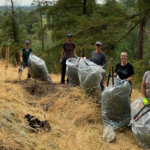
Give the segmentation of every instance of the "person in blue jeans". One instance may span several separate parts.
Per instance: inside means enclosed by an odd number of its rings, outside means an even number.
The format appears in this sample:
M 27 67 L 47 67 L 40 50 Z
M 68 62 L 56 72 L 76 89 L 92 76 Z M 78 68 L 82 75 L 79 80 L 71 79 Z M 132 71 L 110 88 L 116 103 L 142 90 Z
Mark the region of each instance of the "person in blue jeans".
M 30 42 L 27 40 L 26 40 L 24 44 L 24 49 L 23 47 L 20 51 L 20 58 L 21 64 L 18 71 L 18 75 L 19 79 L 21 79 L 22 73 L 22 72 L 25 68 L 27 66 L 27 62 L 30 54 L 32 53 L 32 49 L 30 48 L 29 47 Z M 27 78 L 31 78 L 31 74 L 30 76 L 29 72 Z
M 60 84 L 65 84 L 65 80 L 66 68 L 66 63 L 67 59 L 72 58 L 73 54 L 74 54 L 77 59 L 77 56 L 75 50 L 75 44 L 72 40 L 72 34 L 67 34 L 67 41 L 63 43 L 63 45 L 62 50 L 63 48 L 62 52 L 60 62 L 62 66 L 61 73 L 61 80 Z M 69 81 L 67 77 L 67 82 L 69 85 Z

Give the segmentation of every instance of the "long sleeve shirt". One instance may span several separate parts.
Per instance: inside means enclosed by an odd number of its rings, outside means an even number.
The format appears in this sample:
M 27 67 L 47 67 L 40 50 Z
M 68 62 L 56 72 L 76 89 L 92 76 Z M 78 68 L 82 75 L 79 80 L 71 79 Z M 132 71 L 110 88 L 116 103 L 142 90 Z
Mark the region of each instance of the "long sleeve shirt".
M 107 65 L 106 57 L 104 52 L 101 51 L 100 53 L 96 53 L 96 51 L 92 51 L 90 61 L 91 61 L 98 65 L 106 67 Z

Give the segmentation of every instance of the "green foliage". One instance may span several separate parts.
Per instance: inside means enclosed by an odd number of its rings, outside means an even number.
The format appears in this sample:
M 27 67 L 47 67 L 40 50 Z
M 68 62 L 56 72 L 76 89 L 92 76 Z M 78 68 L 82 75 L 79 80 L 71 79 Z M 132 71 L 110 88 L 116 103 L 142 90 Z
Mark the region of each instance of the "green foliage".
M 4 42 L 4 46 L 2 50 L 3 56 L 4 58 L 5 54 L 5 50 L 7 45 L 8 38 L 10 38 L 11 56 L 11 60 L 14 61 L 14 56 L 15 52 L 20 50 L 23 46 L 24 41 L 28 39 L 31 41 L 30 47 L 33 49 L 33 53 L 38 56 L 45 60 L 48 69 L 50 73 L 55 73 L 60 72 L 61 66 L 59 62 L 62 50 L 62 45 L 66 40 L 66 36 L 69 32 L 73 34 L 73 40 L 76 44 L 76 51 L 78 56 L 80 56 L 83 46 L 85 50 L 85 57 L 90 58 L 92 50 L 95 50 L 95 41 L 101 41 L 103 45 L 102 49 L 106 55 L 109 65 L 109 59 L 113 57 L 114 59 L 114 67 L 120 60 L 120 53 L 124 51 L 128 53 L 128 61 L 133 64 L 135 72 L 135 78 L 136 82 L 141 82 L 142 77 L 145 71 L 149 70 L 147 63 L 150 61 L 150 49 L 149 45 L 150 39 L 149 35 L 150 34 L 145 34 L 143 48 L 144 46 L 144 52 L 143 60 L 139 62 L 138 56 L 139 46 L 139 24 L 141 19 L 145 16 L 147 23 L 146 30 L 145 28 L 146 33 L 149 33 L 150 28 L 149 15 L 148 16 L 150 5 L 149 0 L 132 0 L 134 1 L 126 0 L 120 0 L 119 2 L 115 0 L 106 0 L 104 4 L 100 5 L 96 5 L 94 0 L 89 0 L 60 0 L 55 4 L 51 2 L 47 3 L 43 0 L 34 0 L 32 6 L 38 8 L 29 12 L 19 9 L 15 12 L 16 18 L 15 20 L 17 36 L 17 42 L 14 42 L 14 38 L 12 32 L 13 28 L 12 23 L 11 13 L 8 11 L 3 11 L 0 15 L 0 19 L 4 21 L 0 23 L 0 43 Z M 42 45 L 44 42 L 44 51 Z M 106 68 L 108 70 L 109 66 Z M 86 1 L 86 5 L 84 2 Z

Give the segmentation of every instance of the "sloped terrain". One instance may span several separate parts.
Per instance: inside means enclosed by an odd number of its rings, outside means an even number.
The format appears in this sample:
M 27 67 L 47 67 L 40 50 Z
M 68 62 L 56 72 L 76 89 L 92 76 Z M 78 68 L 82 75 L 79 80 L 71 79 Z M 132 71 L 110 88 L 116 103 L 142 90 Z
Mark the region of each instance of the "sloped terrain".
M 55 83 L 49 83 L 30 79 L 26 79 L 27 73 L 27 68 L 23 73 L 22 81 L 18 81 L 17 77 L 17 73 L 18 69 L 11 66 L 8 67 L 8 70 L 5 70 L 5 64 L 1 61 L 0 66 L 1 71 L 0 78 L 0 136 L 0 150 L 54 150 L 52 149 L 61 150 L 101 150 L 105 149 L 112 150 L 116 149 L 117 150 L 140 150 L 140 149 L 135 141 L 131 131 L 132 130 L 126 129 L 116 132 L 117 136 L 115 141 L 109 144 L 104 142 L 102 138 L 102 134 L 104 129 L 102 124 L 102 120 L 100 111 L 100 107 L 96 104 L 96 100 L 83 94 L 80 87 L 71 87 L 67 85 L 59 85 L 58 83 L 60 80 L 60 76 L 52 74 L 51 77 Z M 41 131 L 37 133 L 32 133 L 28 127 L 28 123 L 24 117 L 28 113 L 32 115 L 43 121 L 44 121 L 44 113 L 51 126 L 51 131 L 49 132 Z M 136 99 L 136 98 L 142 94 L 137 90 L 133 90 L 132 101 Z

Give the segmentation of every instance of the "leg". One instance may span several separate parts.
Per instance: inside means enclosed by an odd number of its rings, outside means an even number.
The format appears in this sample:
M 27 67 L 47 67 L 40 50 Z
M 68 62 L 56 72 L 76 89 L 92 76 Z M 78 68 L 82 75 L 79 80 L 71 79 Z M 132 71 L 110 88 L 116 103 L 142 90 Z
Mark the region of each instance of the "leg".
M 65 79 L 66 69 L 66 60 L 64 59 L 62 60 L 62 64 L 61 77 L 61 82 L 64 83 L 65 83 Z
M 103 92 L 104 88 L 104 77 L 105 73 L 102 73 L 102 77 L 103 77 L 100 83 L 101 89 Z
M 69 79 L 67 77 L 67 82 L 69 85 Z
M 23 71 L 25 67 L 25 63 L 23 61 L 23 66 L 20 65 L 18 72 L 18 79 L 21 80 L 22 75 L 22 71 Z
M 66 61 L 65 59 L 64 71 L 65 75 L 66 74 L 66 70 L 67 64 L 66 66 Z M 69 79 L 67 77 L 67 82 L 69 85 Z M 65 82 L 65 78 L 64 76 L 64 80 Z
M 18 74 L 18 79 L 21 80 L 22 75 L 22 71 L 19 67 Z
M 31 74 L 30 76 L 29 72 L 27 78 L 31 78 Z
M 24 67 L 24 68 L 28 66 L 27 63 L 23 63 Z M 27 78 L 31 78 L 31 76 L 28 72 L 27 77 Z

